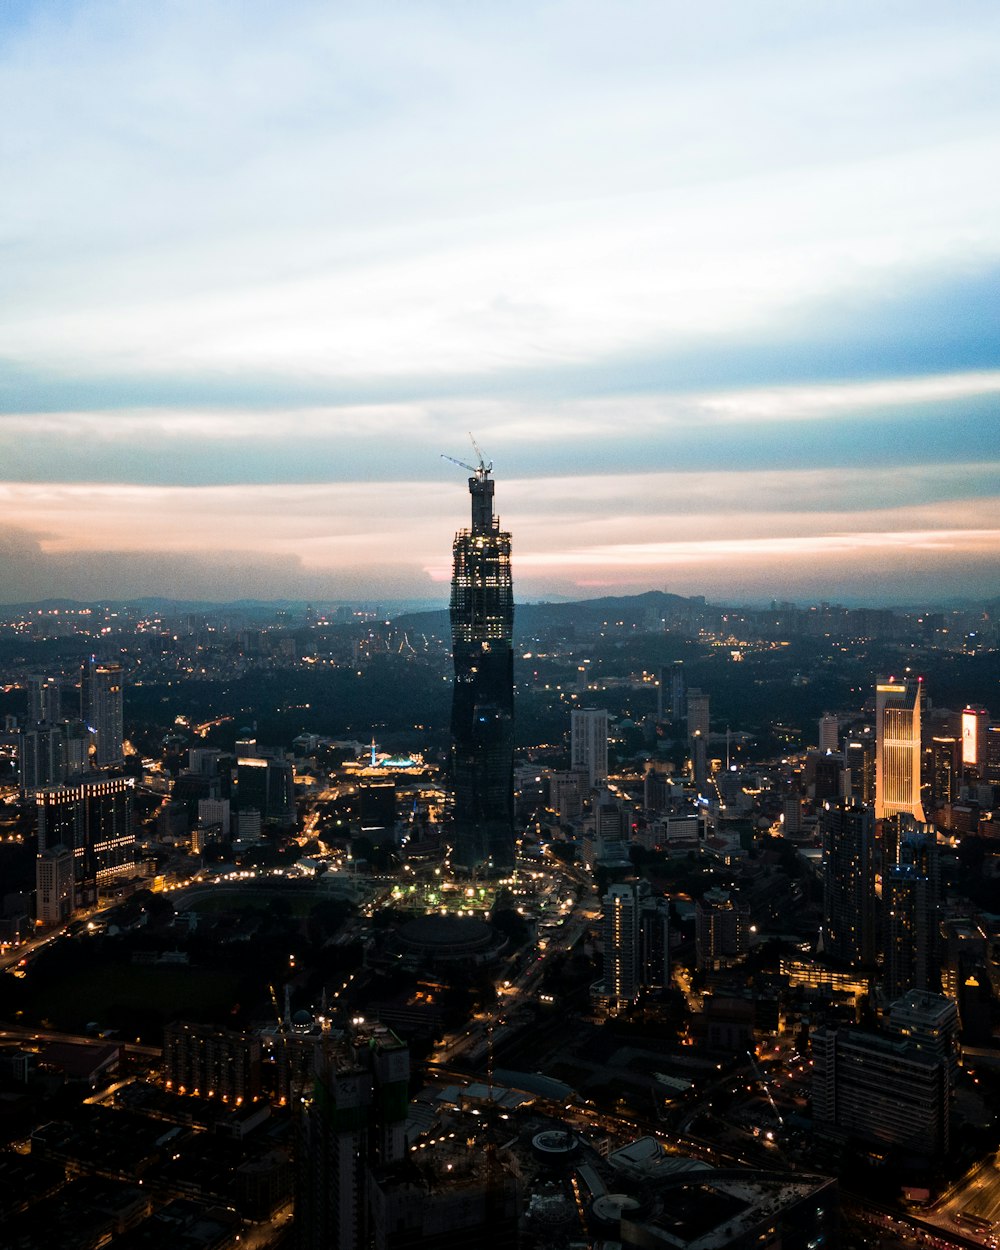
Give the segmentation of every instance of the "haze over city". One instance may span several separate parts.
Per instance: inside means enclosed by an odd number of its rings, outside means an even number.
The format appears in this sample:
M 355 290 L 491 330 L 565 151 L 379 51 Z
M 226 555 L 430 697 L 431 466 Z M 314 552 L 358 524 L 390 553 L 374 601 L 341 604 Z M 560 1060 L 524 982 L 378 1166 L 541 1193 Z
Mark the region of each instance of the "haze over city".
M 498 514 L 515 535 L 513 565 L 518 598 L 662 590 L 752 600 L 805 597 L 893 603 L 995 597 L 1000 549 L 997 430 L 1000 203 L 996 6 L 719 4 L 706 11 L 676 4 L 341 5 L 13 3 L 0 9 L 4 273 L 0 329 L 0 534 L 6 603 L 53 597 L 446 597 L 452 532 L 464 515 L 465 475 L 440 453 L 474 462 L 469 429 L 495 464 Z

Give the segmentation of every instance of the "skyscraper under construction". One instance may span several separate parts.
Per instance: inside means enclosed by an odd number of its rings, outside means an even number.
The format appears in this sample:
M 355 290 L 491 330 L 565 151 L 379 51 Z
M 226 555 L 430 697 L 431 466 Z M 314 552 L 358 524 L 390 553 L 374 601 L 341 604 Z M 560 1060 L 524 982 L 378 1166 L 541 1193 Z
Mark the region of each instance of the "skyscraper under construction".
M 452 766 L 455 791 L 453 861 L 458 867 L 508 869 L 514 863 L 513 788 L 513 596 L 510 564 L 511 538 L 493 514 L 494 483 L 490 476 L 492 468 L 481 459 L 469 480 L 472 510 L 472 528 L 459 531 L 454 539 L 450 608 L 455 682 L 452 715 Z

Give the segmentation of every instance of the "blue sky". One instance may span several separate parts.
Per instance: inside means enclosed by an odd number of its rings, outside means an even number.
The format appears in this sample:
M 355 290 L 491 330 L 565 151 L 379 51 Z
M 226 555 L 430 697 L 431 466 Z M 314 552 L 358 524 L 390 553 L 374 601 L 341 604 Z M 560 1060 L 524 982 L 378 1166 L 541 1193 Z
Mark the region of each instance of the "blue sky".
M 895 600 L 1000 595 L 1000 126 L 1000 11 L 992 4 L 586 3 L 55 3 L 0 4 L 0 169 L 0 537 L 6 601 L 51 595 L 376 597 L 441 595 L 447 578 L 451 536 L 468 513 L 462 474 L 439 455 L 468 456 L 470 428 L 496 465 L 498 510 L 513 534 L 520 597 L 661 589 L 735 599 Z

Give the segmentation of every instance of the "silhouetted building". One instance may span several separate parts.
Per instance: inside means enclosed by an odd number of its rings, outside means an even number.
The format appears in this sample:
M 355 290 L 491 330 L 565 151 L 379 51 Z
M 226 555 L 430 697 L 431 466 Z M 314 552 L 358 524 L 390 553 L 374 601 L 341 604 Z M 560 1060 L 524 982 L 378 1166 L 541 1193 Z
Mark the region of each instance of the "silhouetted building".
M 696 902 L 696 951 L 698 967 L 716 970 L 734 965 L 745 958 L 749 949 L 750 909 L 733 898 L 729 892 L 719 889 L 710 889 Z
M 403 1163 L 407 1153 L 405 1131 L 408 1109 L 409 1051 L 385 1026 L 356 1024 L 341 1046 L 326 1053 L 310 1090 L 302 1101 L 297 1156 L 297 1186 L 295 1212 L 295 1244 L 298 1250 L 360 1250 L 370 1244 L 373 1169 Z
M 472 528 L 458 532 L 454 540 L 450 611 L 455 676 L 451 724 L 453 785 L 455 790 L 453 859 L 456 864 L 470 869 L 489 864 L 498 869 L 510 868 L 514 861 L 513 712 L 513 595 L 510 565 L 511 538 L 493 514 L 494 484 L 483 462 L 468 481 L 472 504 Z
M 822 1027 L 814 1031 L 811 1040 L 813 1121 L 817 1132 L 847 1140 L 856 1139 L 875 1145 L 893 1145 L 921 1158 L 938 1159 L 948 1152 L 950 1141 L 951 1068 L 948 1059 L 922 1049 L 905 1037 L 871 1033 L 850 1026 L 837 1028 Z
M 29 706 L 29 725 L 37 725 L 43 722 L 51 724 L 59 721 L 61 717 L 60 683 L 57 678 L 35 675 L 27 679 Z
M 874 965 L 876 945 L 875 825 L 871 809 L 857 802 L 826 803 L 818 816 L 823 849 L 824 919 L 823 939 L 826 953 L 851 965 Z
M 912 989 L 937 992 L 941 987 L 939 949 L 939 876 L 936 832 L 931 825 L 905 833 L 900 843 L 897 863 L 884 874 L 882 883 L 883 985 L 888 999 L 896 1000 Z

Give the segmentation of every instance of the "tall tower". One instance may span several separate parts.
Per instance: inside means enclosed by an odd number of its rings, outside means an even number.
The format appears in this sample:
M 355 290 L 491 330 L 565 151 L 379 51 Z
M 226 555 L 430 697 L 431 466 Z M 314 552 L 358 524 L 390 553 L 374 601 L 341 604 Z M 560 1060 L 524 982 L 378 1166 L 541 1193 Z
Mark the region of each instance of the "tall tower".
M 473 868 L 488 865 L 500 870 L 514 866 L 513 781 L 513 595 L 510 562 L 511 538 L 493 514 L 494 481 L 489 477 L 492 468 L 481 460 L 469 480 L 472 528 L 458 531 L 454 540 L 450 608 L 455 682 L 452 713 L 452 763 L 455 794 L 453 860 L 460 867 Z
M 924 688 L 919 680 L 891 678 L 876 684 L 876 819 L 880 820 L 902 813 L 907 813 L 920 823 L 926 821 L 921 799 L 921 709 Z
M 824 935 L 827 953 L 855 966 L 874 964 L 876 940 L 875 830 L 871 809 L 860 803 L 826 802 L 819 816 L 819 828 L 822 836 L 824 880 Z
M 100 663 L 92 656 L 84 663 L 81 673 L 81 717 L 93 736 L 95 747 L 94 763 L 100 768 L 121 764 L 124 757 L 123 700 L 123 674 L 121 665 L 112 663 Z

